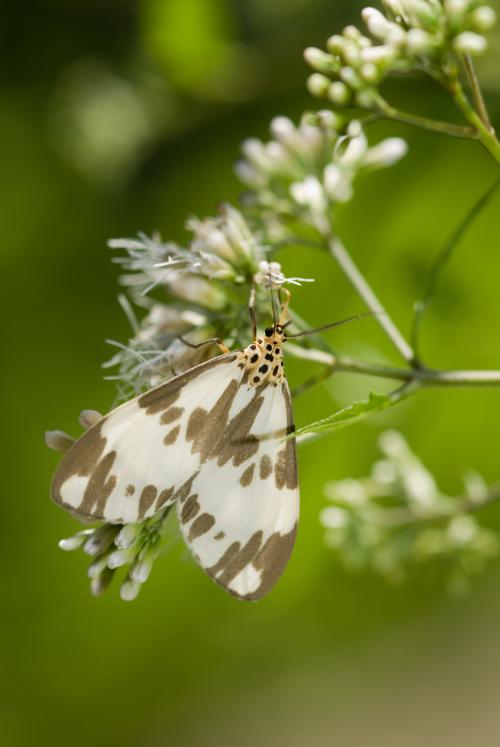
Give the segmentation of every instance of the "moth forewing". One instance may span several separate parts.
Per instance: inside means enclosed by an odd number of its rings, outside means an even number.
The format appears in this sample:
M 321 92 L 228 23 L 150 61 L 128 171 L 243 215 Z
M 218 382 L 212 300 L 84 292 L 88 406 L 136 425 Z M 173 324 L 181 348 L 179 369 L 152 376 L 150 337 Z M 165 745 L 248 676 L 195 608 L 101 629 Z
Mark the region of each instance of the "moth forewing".
M 64 507 L 84 516 L 116 523 L 131 523 L 148 517 L 175 500 L 178 492 L 199 466 L 199 460 L 187 447 L 185 437 L 187 422 L 192 409 L 224 389 L 232 378 L 241 378 L 241 373 L 235 363 L 235 354 L 226 354 L 201 364 L 115 409 L 85 433 L 64 455 L 53 478 L 51 492 L 53 500 Z

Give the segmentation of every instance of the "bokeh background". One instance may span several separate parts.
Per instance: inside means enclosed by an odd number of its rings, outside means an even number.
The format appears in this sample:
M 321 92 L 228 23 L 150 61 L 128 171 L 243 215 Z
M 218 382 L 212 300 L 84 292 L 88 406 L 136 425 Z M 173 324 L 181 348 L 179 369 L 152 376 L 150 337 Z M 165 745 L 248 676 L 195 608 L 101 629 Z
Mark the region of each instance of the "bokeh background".
M 129 327 L 117 302 L 117 274 L 105 245 L 107 238 L 159 230 L 165 238 L 184 240 L 186 216 L 212 214 L 218 200 L 237 200 L 240 188 L 231 170 L 242 138 L 266 135 L 269 119 L 278 113 L 295 117 L 318 104 L 305 93 L 306 68 L 300 53 L 359 17 L 360 2 L 338 0 L 48 0 L 8 5 L 3 11 L 0 77 L 0 215 L 2 279 L 3 468 L 0 585 L 0 743 L 6 747 L 116 745 L 127 747 L 262 745 L 363 747 L 488 746 L 500 744 L 500 561 L 494 562 L 465 599 L 449 599 L 437 577 L 417 573 L 406 586 L 392 587 L 371 574 L 351 576 L 325 546 L 318 516 L 326 501 L 322 488 L 328 479 L 365 475 L 376 455 L 376 436 L 389 425 L 400 429 L 449 494 L 460 490 L 461 473 L 473 466 L 490 481 L 500 478 L 500 390 L 429 391 L 383 415 L 303 447 L 299 454 L 302 497 L 301 527 L 292 561 L 274 593 L 257 604 L 238 603 L 209 582 L 178 543 L 156 566 L 137 602 L 123 603 L 114 587 L 100 600 L 89 596 L 84 555 L 61 553 L 56 542 L 75 531 L 77 523 L 48 500 L 48 483 L 58 457 L 43 446 L 43 430 L 58 427 L 76 433 L 78 411 L 89 406 L 105 412 L 116 395 L 112 384 L 103 380 L 100 365 L 111 353 L 105 338 L 126 339 Z M 360 181 L 355 198 L 339 215 L 339 232 L 405 331 L 434 256 L 468 208 L 494 179 L 496 167 L 478 145 L 379 123 L 370 130 L 372 141 L 391 133 L 407 137 L 411 151 L 400 165 Z M 499 194 L 481 215 L 459 247 L 425 323 L 422 348 L 427 362 L 444 367 L 499 367 Z M 325 256 L 297 250 L 281 255 L 286 274 L 319 278 L 294 294 L 295 308 L 314 325 L 363 310 L 337 269 Z M 365 394 L 374 383 L 351 375 L 341 375 L 296 400 L 296 419 L 300 426 Z M 446 118 L 456 115 L 433 87 L 421 82 L 397 81 L 389 94 L 400 107 Z M 393 354 L 374 324 L 363 322 L 328 335 L 344 351 L 382 358 Z M 493 36 L 491 55 L 482 63 L 481 74 L 494 122 L 500 123 L 500 40 Z M 289 377 L 295 385 L 311 371 L 290 360 Z M 500 531 L 500 506 L 489 507 L 484 522 Z

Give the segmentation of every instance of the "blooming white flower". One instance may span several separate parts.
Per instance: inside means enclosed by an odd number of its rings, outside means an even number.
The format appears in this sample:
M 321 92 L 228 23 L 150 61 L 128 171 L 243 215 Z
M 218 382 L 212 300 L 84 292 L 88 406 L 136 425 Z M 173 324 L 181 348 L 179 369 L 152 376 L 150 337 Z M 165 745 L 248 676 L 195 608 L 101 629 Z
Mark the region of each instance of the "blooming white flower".
M 255 283 L 267 289 L 276 289 L 285 284 L 300 285 L 305 282 L 314 282 L 313 278 L 292 277 L 288 278 L 283 274 L 280 263 L 274 261 L 270 262 L 264 260 L 259 263 L 259 270 L 254 276 Z

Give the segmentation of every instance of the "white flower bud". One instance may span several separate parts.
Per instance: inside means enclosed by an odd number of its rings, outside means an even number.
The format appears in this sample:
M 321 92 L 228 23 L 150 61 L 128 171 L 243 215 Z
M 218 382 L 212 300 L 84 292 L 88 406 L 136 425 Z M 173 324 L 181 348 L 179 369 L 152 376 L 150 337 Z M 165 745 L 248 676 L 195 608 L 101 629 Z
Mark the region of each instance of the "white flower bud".
M 360 60 L 360 50 L 358 45 L 350 41 L 346 41 L 344 48 L 344 58 L 348 65 L 355 67 L 359 66 Z
M 326 45 L 328 51 L 333 54 L 338 55 L 344 54 L 343 52 L 345 41 L 342 35 L 336 34 L 328 38 Z
M 407 17 L 407 22 L 414 26 L 421 25 L 429 29 L 435 29 L 437 23 L 442 13 L 442 6 L 439 0 L 399 0 L 403 10 Z
M 470 16 L 470 22 L 475 30 L 482 33 L 491 30 L 494 26 L 496 22 L 496 14 L 492 7 L 486 6 L 480 6 L 473 11 Z
M 365 88 L 360 90 L 356 93 L 355 98 L 357 104 L 360 108 L 367 109 L 371 109 L 376 101 L 378 95 L 376 90 L 371 88 Z
M 120 590 L 120 596 L 123 601 L 132 601 L 136 599 L 141 589 L 141 585 L 140 583 L 129 578 L 127 578 L 122 584 Z
M 84 543 L 87 539 L 89 535 L 93 533 L 94 529 L 89 529 L 79 532 L 71 537 L 60 540 L 58 544 L 59 548 L 66 551 L 72 551 L 80 548 Z
M 395 49 L 387 45 L 379 45 L 377 46 L 369 47 L 362 50 L 360 55 L 363 62 L 370 63 L 381 66 L 393 60 L 397 53 Z
M 244 184 L 257 189 L 262 188 L 266 183 L 266 176 L 261 170 L 257 169 L 246 160 L 240 159 L 234 165 L 234 171 L 239 180 Z
M 90 428 L 102 419 L 102 414 L 95 410 L 83 410 L 79 416 L 79 422 L 82 427 L 86 429 Z
M 291 184 L 290 188 L 290 192 L 294 200 L 300 205 L 307 206 L 313 213 L 320 214 L 324 212 L 326 208 L 326 200 L 322 185 L 315 176 L 308 176 L 302 181 Z
M 382 41 L 387 43 L 393 46 L 397 46 L 403 43 L 405 38 L 405 33 L 403 29 L 396 24 L 387 20 L 387 18 L 379 11 L 374 8 L 369 7 L 362 10 L 362 16 L 371 34 Z
M 126 549 L 132 546 L 137 539 L 142 529 L 142 524 L 139 522 L 124 525 L 114 539 L 114 544 L 120 549 Z
M 463 515 L 452 518 L 448 525 L 447 530 L 448 535 L 454 544 L 459 545 L 466 545 L 474 538 L 477 528 L 477 521 L 471 516 L 467 516 Z
M 350 178 L 342 170 L 337 164 L 328 164 L 324 171 L 324 184 L 326 192 L 332 201 L 342 203 L 349 201 L 352 197 L 353 191 Z
M 266 171 L 268 167 L 268 161 L 264 144 L 258 138 L 246 138 L 243 142 L 241 147 L 243 154 L 248 161 L 264 171 Z
M 133 561 L 136 553 L 136 548 L 132 546 L 125 549 L 118 549 L 110 553 L 107 559 L 107 567 L 111 569 L 115 569 L 125 565 Z
M 304 50 L 304 59 L 314 69 L 321 73 L 329 73 L 335 71 L 338 65 L 331 55 L 315 47 L 309 47 Z
M 406 441 L 400 433 L 393 429 L 385 431 L 380 435 L 378 442 L 380 450 L 389 457 L 399 460 L 408 456 L 410 452 Z
M 365 487 L 361 481 L 354 479 L 348 478 L 343 480 L 333 481 L 326 484 L 325 489 L 327 497 L 333 500 L 340 500 L 349 505 L 355 507 L 361 507 L 366 503 L 367 495 Z
M 59 452 L 65 453 L 71 447 L 75 440 L 75 439 L 64 432 L 59 430 L 45 432 L 44 437 L 46 445 L 50 448 Z
M 314 96 L 320 97 L 324 97 L 327 93 L 330 84 L 330 80 L 326 76 L 319 73 L 316 73 L 308 77 L 307 82 L 307 87 L 310 93 Z
M 415 54 L 419 54 L 431 51 L 435 46 L 435 39 L 433 35 L 421 29 L 413 28 L 407 32 L 406 42 L 406 46 L 410 53 Z
M 271 120 L 270 129 L 272 134 L 275 139 L 286 145 L 292 145 L 296 143 L 297 139 L 297 131 L 293 122 L 287 116 L 276 116 Z
M 114 575 L 114 571 L 108 568 L 104 568 L 101 573 L 96 575 L 91 578 L 90 586 L 91 592 L 93 596 L 100 596 L 107 589 L 110 584 L 112 580 Z
M 353 68 L 347 66 L 342 68 L 341 69 L 339 75 L 343 82 L 347 84 L 352 89 L 356 90 L 362 86 L 363 82 L 357 73 Z
M 88 577 L 92 579 L 96 578 L 103 573 L 106 568 L 108 568 L 108 554 L 98 558 L 92 562 L 88 568 L 87 573 Z
M 151 572 L 156 556 L 156 548 L 148 546 L 140 553 L 139 557 L 130 570 L 130 576 L 131 580 L 142 584 L 146 582 Z
M 347 25 L 343 30 L 342 34 L 345 38 L 358 42 L 362 37 L 362 35 L 358 28 L 353 25 Z
M 402 158 L 408 152 L 408 146 L 405 140 L 397 137 L 393 137 L 384 140 L 376 146 L 369 148 L 365 156 L 364 164 L 376 168 L 391 166 Z
M 445 0 L 444 5 L 445 11 L 447 15 L 452 21 L 456 23 L 462 21 L 471 4 L 470 0 Z
M 339 507 L 327 507 L 320 512 L 320 520 L 323 525 L 324 526 L 329 529 L 340 529 L 346 526 L 349 521 L 348 513 L 346 510 Z
M 108 549 L 113 542 L 117 532 L 117 527 L 110 524 L 105 524 L 91 532 L 86 540 L 83 548 L 85 553 L 91 556 L 95 556 L 100 555 Z
M 366 62 L 360 67 L 360 72 L 364 80 L 370 83 L 377 83 L 380 77 L 379 70 L 375 64 L 370 62 Z
M 328 98 L 334 103 L 341 106 L 347 104 L 351 98 L 351 94 L 348 87 L 340 81 L 335 81 L 329 86 L 328 93 Z
M 467 32 L 467 31 L 460 34 L 454 39 L 453 46 L 456 51 L 462 54 L 479 55 L 485 51 L 487 47 L 487 40 L 482 36 L 473 32 Z

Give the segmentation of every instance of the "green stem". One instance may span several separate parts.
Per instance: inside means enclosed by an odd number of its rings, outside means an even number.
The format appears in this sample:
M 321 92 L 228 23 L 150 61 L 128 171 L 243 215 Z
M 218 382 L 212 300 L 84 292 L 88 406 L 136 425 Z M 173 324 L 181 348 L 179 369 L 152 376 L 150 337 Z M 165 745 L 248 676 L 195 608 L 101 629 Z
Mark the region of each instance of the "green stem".
M 500 164 L 500 143 L 497 139 L 493 130 L 489 129 L 469 101 L 457 76 L 448 81 L 447 86 L 457 106 L 462 112 L 467 120 L 475 129 L 477 134 L 477 138 L 494 159 Z
M 419 127 L 426 130 L 455 137 L 469 139 L 478 139 L 475 127 L 466 127 L 409 113 L 403 112 L 390 105 L 386 100 L 379 96 L 376 102 L 376 112 L 385 118 L 406 124 Z
M 327 237 L 329 251 L 355 289 L 371 311 L 375 312 L 375 318 L 393 344 L 407 363 L 413 366 L 417 364 L 413 350 L 401 334 L 375 293 L 366 280 L 339 239 Z
M 494 135 L 494 130 L 485 103 L 480 86 L 476 73 L 474 64 L 471 56 L 464 53 L 463 58 L 464 66 L 471 90 L 474 102 L 475 108 L 486 128 Z
M 340 372 L 348 372 L 406 382 L 418 382 L 422 385 L 441 387 L 477 387 L 500 386 L 500 370 L 443 370 L 424 367 L 416 368 L 402 368 L 364 361 L 344 354 L 333 355 L 321 350 L 305 348 L 287 341 L 287 349 L 292 355 L 322 364 L 329 368 L 331 373 Z

